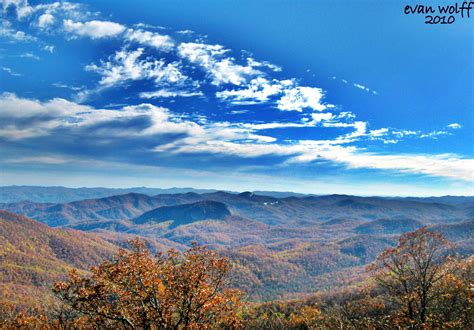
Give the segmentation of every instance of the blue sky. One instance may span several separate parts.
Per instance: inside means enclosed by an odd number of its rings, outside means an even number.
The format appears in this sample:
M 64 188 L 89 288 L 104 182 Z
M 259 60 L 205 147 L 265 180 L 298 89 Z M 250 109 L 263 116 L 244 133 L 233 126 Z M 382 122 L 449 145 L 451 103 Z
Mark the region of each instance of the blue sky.
M 1 5 L 0 56 L 0 184 L 128 187 L 132 186 L 212 188 L 234 190 L 281 190 L 321 194 L 344 193 L 363 195 L 473 195 L 473 32 L 471 20 L 458 18 L 453 25 L 424 25 L 422 16 L 402 14 L 405 3 L 394 1 L 149 1 L 121 1 L 45 2 L 18 0 L 4 0 Z

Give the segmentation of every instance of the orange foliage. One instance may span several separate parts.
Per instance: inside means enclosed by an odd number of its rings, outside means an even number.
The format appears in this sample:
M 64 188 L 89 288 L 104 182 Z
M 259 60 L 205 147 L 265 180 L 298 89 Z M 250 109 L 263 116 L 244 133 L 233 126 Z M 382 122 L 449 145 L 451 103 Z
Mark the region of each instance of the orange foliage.
M 240 292 L 226 288 L 226 276 L 230 269 L 229 261 L 225 258 L 220 258 L 213 252 L 196 245 L 181 255 L 174 250 L 152 257 L 142 242 L 134 240 L 131 251 L 121 250 L 113 262 L 105 262 L 92 269 L 92 276 L 81 277 L 75 271 L 71 272 L 69 281 L 56 283 L 54 289 L 59 298 L 72 310 L 89 318 L 89 322 L 107 326 L 119 325 L 134 328 L 138 327 L 146 329 L 157 328 L 190 328 L 218 326 L 235 327 L 240 325 L 237 313 L 240 302 Z

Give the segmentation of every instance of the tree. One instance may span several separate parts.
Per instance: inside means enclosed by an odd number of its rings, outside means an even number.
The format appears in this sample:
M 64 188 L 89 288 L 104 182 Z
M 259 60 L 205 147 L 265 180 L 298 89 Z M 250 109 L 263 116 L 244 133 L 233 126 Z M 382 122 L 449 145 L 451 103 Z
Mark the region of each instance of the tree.
M 438 328 L 451 328 L 466 329 L 473 325 L 474 319 L 474 256 L 464 260 L 451 260 L 445 264 L 447 275 L 435 286 L 435 302 L 432 311 L 432 322 Z
M 83 277 L 73 270 L 68 281 L 55 284 L 54 291 L 63 303 L 82 317 L 87 317 L 87 322 L 105 327 L 116 326 L 149 329 L 157 328 L 176 329 L 184 329 L 215 326 L 236 327 L 240 325 L 237 311 L 240 305 L 240 292 L 227 288 L 227 275 L 230 269 L 228 258 L 219 258 L 214 252 L 195 244 L 188 250 L 182 254 L 174 250 L 153 257 L 140 240 L 131 241 L 132 251 L 121 250 L 113 261 L 103 263 L 93 268 L 90 276 Z
M 426 228 L 422 228 L 413 232 L 405 234 L 400 238 L 397 246 L 384 251 L 370 268 L 375 272 L 374 278 L 402 308 L 402 313 L 412 324 L 421 325 L 427 321 L 430 310 L 434 307 L 436 288 L 437 284 L 445 278 L 449 270 L 445 265 L 449 258 L 449 251 L 451 244 L 441 234 L 432 232 Z

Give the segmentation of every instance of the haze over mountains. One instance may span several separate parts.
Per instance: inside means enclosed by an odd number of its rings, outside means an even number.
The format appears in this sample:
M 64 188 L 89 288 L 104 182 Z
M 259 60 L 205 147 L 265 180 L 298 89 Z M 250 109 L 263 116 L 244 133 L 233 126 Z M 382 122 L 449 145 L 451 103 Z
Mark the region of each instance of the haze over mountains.
M 181 250 L 193 242 L 207 245 L 231 257 L 234 264 L 234 283 L 256 299 L 267 299 L 293 297 L 306 294 L 317 288 L 326 288 L 358 283 L 364 275 L 365 266 L 369 263 L 385 248 L 394 245 L 399 235 L 426 226 L 443 233 L 456 244 L 457 251 L 463 254 L 472 254 L 474 250 L 474 203 L 472 197 L 398 198 L 364 197 L 341 195 L 315 196 L 267 196 L 250 192 L 238 193 L 213 191 L 200 193 L 192 192 L 153 195 L 132 193 L 61 203 L 50 203 L 27 201 L 0 204 L 0 209 L 25 216 L 60 230 L 80 230 L 115 247 L 124 246 L 125 241 L 137 235 L 147 239 L 154 250 L 164 250 L 171 247 Z M 56 186 L 49 190 L 43 187 L 38 191 L 43 191 L 48 199 L 54 199 Z M 9 198 L 15 200 L 26 196 L 22 191 L 16 196 L 12 188 Z
M 162 194 L 166 193 L 171 194 L 191 192 L 201 193 L 208 192 L 213 192 L 217 190 L 209 189 L 179 188 L 169 188 L 165 189 L 157 188 L 138 187 L 126 188 L 105 188 L 101 187 L 89 188 L 85 187 L 79 188 L 71 188 L 59 186 L 52 187 L 32 186 L 5 186 L 0 188 L 0 202 L 7 203 L 24 201 L 28 201 L 50 203 L 64 203 L 86 199 L 101 198 L 130 193 L 138 193 L 150 195 Z

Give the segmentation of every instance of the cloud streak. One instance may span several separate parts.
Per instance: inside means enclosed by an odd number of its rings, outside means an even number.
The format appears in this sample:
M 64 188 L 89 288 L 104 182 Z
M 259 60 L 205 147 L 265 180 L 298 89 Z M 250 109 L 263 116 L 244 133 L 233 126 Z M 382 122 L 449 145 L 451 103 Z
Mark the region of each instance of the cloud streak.
M 257 134 L 259 130 L 282 127 L 281 124 L 265 125 L 234 124 L 226 122 L 200 122 L 174 115 L 168 109 L 148 104 L 142 104 L 113 109 L 100 109 L 78 104 L 62 99 L 54 99 L 44 102 L 29 99 L 19 98 L 13 94 L 3 94 L 0 98 L 0 118 L 6 119 L 0 128 L 0 137 L 13 140 L 28 139 L 54 134 L 56 140 L 61 134 L 88 135 L 100 146 L 102 141 L 108 141 L 103 148 L 109 148 L 115 144 L 119 145 L 124 138 L 148 137 L 149 150 L 144 150 L 147 154 L 183 155 L 204 154 L 210 156 L 230 156 L 247 159 L 253 159 L 269 156 L 278 156 L 284 158 L 273 165 L 281 166 L 295 164 L 311 164 L 316 161 L 323 161 L 350 169 L 390 170 L 395 172 L 435 176 L 463 180 L 473 180 L 473 172 L 474 161 L 450 154 L 431 155 L 411 154 L 389 155 L 373 153 L 353 146 L 346 146 L 347 141 L 359 135 L 367 134 L 366 125 L 361 122 L 353 122 L 354 131 L 334 141 L 318 140 L 281 141 L 270 135 Z M 379 136 L 385 134 L 387 130 L 370 131 L 371 136 Z M 318 120 L 328 125 L 333 117 L 328 115 Z M 172 136 L 171 140 L 167 139 L 156 139 L 161 136 Z M 122 153 L 127 154 L 129 150 L 124 149 Z M 149 141 L 155 141 L 154 145 Z

